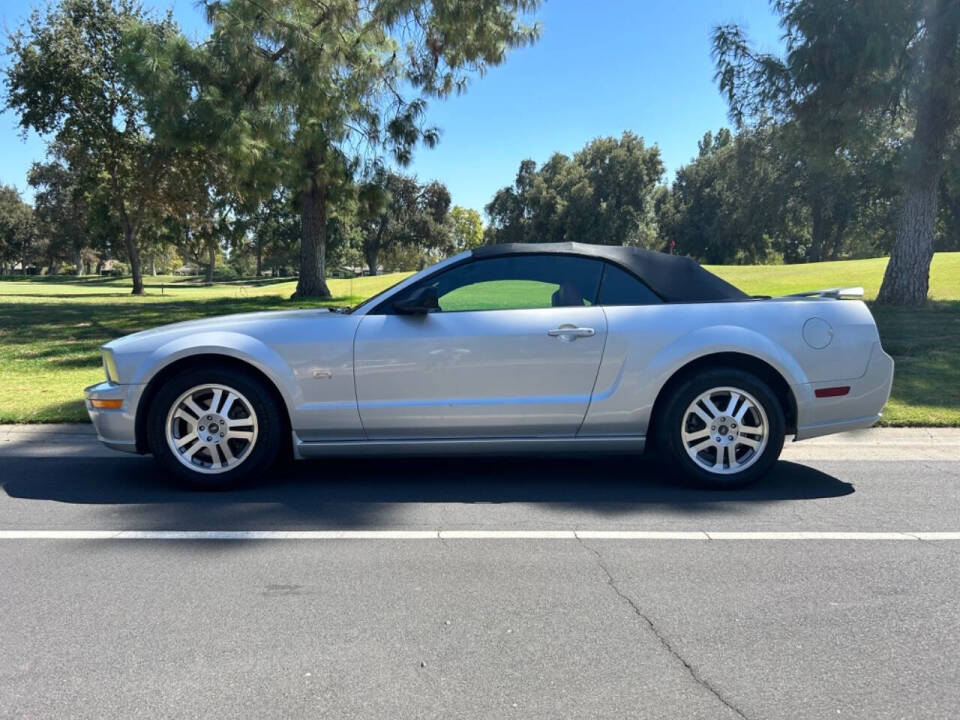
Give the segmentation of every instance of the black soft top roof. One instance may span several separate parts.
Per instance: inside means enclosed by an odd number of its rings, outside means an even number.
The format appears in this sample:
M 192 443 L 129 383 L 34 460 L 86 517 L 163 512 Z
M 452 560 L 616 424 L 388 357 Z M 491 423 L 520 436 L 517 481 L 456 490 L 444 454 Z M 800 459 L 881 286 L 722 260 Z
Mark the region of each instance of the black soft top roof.
M 569 242 L 565 243 L 518 243 L 485 245 L 472 250 L 472 256 L 482 258 L 528 254 L 575 255 L 606 260 L 627 270 L 641 279 L 664 300 L 670 302 L 707 302 L 744 299 L 748 296 L 737 288 L 709 272 L 692 259 L 633 247 L 588 244 Z

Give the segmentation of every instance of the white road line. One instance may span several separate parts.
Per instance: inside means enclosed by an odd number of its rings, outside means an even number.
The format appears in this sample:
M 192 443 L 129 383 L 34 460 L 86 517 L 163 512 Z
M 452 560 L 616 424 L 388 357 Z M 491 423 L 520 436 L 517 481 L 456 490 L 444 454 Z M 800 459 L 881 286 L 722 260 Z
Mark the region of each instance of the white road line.
M 802 541 L 806 540 L 839 541 L 867 540 L 872 541 L 960 541 L 960 532 L 847 532 L 825 531 L 660 531 L 604 530 L 335 530 L 313 531 L 228 531 L 216 530 L 166 531 L 144 530 L 0 530 L 0 540 L 194 540 L 271 541 L 298 540 L 428 540 L 445 539 L 500 540 L 524 539 L 539 540 L 617 540 L 774 541 Z
M 571 530 L 452 530 L 441 530 L 438 535 L 442 539 L 576 539 L 576 532 Z
M 788 532 L 719 532 L 709 531 L 708 535 L 710 540 L 915 540 L 919 539 L 918 534 L 901 532 L 826 532 L 820 531 L 812 532 L 808 531 Z
M 665 540 L 669 539 L 686 540 L 710 540 L 708 533 L 700 531 L 601 531 L 579 530 L 574 533 L 580 539 L 642 540 Z

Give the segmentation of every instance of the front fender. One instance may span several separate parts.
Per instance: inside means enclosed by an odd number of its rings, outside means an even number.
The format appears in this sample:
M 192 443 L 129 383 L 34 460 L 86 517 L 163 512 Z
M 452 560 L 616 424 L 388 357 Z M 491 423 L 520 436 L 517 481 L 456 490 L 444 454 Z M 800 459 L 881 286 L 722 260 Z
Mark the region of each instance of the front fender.
M 242 333 L 227 331 L 211 331 L 177 337 L 157 347 L 147 355 L 135 370 L 131 383 L 146 384 L 164 369 L 176 362 L 192 356 L 210 354 L 227 356 L 249 364 L 259 370 L 274 383 L 284 400 L 288 409 L 302 405 L 302 392 L 291 367 L 279 354 L 260 340 Z

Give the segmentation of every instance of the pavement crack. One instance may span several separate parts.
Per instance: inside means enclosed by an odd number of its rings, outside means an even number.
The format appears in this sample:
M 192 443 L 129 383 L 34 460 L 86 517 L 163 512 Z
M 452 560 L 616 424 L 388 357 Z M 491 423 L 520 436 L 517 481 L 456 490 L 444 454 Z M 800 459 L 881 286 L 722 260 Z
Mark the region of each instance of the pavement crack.
M 437 531 L 437 538 L 440 542 L 441 545 L 444 550 L 449 550 L 450 546 L 447 544 L 446 539 L 443 533 L 443 527 L 441 526 Z
M 606 577 L 607 583 L 621 601 L 630 607 L 633 612 L 648 628 L 664 649 L 680 663 L 692 679 L 696 683 L 706 690 L 739 717 L 749 720 L 748 716 L 738 707 L 705 679 L 690 662 L 686 660 L 664 635 L 660 631 L 649 617 L 630 596 L 621 589 L 605 562 L 600 552 L 583 541 L 579 534 L 575 534 L 578 543 L 595 556 L 597 564 Z
M 914 538 L 922 545 L 930 547 L 939 552 L 951 554 L 956 552 L 953 546 L 954 544 L 949 542 L 929 540 L 915 533 L 910 533 L 908 532 L 904 534 Z

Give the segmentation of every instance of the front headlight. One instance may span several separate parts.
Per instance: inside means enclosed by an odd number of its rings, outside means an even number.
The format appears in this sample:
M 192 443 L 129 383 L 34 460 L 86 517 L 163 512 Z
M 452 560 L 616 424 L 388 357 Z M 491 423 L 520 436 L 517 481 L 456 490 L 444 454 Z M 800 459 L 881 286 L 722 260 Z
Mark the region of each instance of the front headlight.
M 119 383 L 117 368 L 115 360 L 111 351 L 107 350 L 102 350 L 102 356 L 104 369 L 107 381 L 115 383 Z

